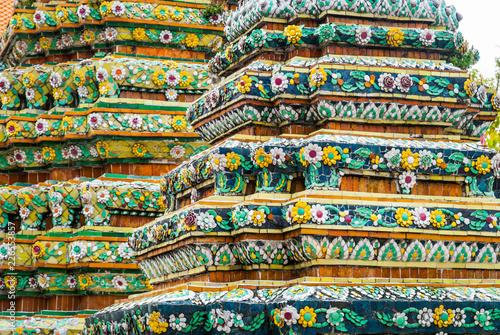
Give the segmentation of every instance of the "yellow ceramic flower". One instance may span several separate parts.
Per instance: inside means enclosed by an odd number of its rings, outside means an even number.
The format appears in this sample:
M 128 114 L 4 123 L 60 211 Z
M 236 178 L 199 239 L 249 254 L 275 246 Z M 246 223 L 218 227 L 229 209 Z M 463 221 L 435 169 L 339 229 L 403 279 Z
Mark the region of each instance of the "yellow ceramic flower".
M 409 210 L 402 208 L 398 208 L 396 212 L 395 218 L 398 224 L 399 225 L 403 227 L 408 227 L 412 225 L 413 223 L 413 216 Z
M 324 164 L 330 166 L 334 165 L 338 162 L 337 161 L 341 160 L 341 156 L 337 149 L 334 147 L 329 146 L 323 149 L 323 153 L 322 160 Z
M 258 148 L 260 149 L 257 149 L 255 154 L 254 157 L 256 163 L 260 168 L 264 168 L 269 166 L 272 162 L 272 158 L 270 154 L 265 153 L 263 148 Z
M 10 24 L 13 29 L 17 29 L 21 27 L 22 23 L 21 17 L 17 14 L 13 15 L 10 21 Z
M 45 253 L 45 247 L 43 243 L 39 241 L 36 241 L 32 246 L 32 254 L 33 258 L 38 259 L 42 257 Z
M 103 157 L 107 156 L 109 149 L 109 145 L 108 143 L 103 141 L 98 141 L 96 145 L 97 152 L 99 153 L 101 157 Z
M 148 278 L 146 278 L 145 281 L 145 285 L 149 290 L 153 290 L 154 288 L 150 283 Z
M 151 330 L 155 333 L 160 334 L 166 332 L 168 326 L 168 322 L 162 322 L 161 318 L 161 314 L 158 312 L 152 312 L 149 317 L 148 319 L 148 323 Z
M 474 96 L 475 92 L 475 91 L 473 88 L 473 86 L 476 86 L 475 81 L 471 78 L 469 78 L 464 84 L 464 88 L 469 97 L 471 98 Z
M 134 154 L 135 155 L 139 157 L 144 157 L 147 153 L 147 151 L 143 144 L 137 143 L 135 145 L 134 143 L 132 150 Z
M 100 8 L 100 12 L 103 17 L 111 13 L 112 10 L 111 3 L 107 1 L 105 1 L 101 3 Z
M 9 136 L 17 136 L 21 131 L 20 127 L 17 122 L 13 121 L 9 121 L 6 126 L 6 129 Z
M 264 212 L 260 210 L 254 210 L 251 216 L 251 217 L 253 224 L 260 226 L 265 222 L 265 220 L 266 216 Z
M 444 309 L 444 305 L 442 305 L 438 307 L 440 308 L 436 308 L 433 317 L 435 326 L 436 324 L 440 328 L 444 327 L 448 327 L 449 325 L 453 324 L 454 318 L 454 313 L 452 309 Z
M 293 221 L 299 223 L 304 223 L 311 219 L 312 212 L 311 207 L 311 206 L 306 203 L 299 200 L 292 208 L 291 215 Z
M 5 93 L 4 92 L 1 96 L 1 101 L 3 105 L 6 105 L 10 103 L 11 101 L 11 99 L 9 95 Z
M 243 75 L 237 84 L 237 88 L 240 93 L 246 93 L 250 91 L 252 81 L 247 75 Z
M 63 90 L 62 92 L 61 88 L 55 88 L 52 93 L 54 98 L 54 100 L 58 101 L 59 100 L 63 97 Z
M 199 39 L 197 35 L 195 34 L 189 33 L 185 38 L 185 42 L 188 47 L 193 48 L 199 45 Z
M 285 319 L 281 318 L 281 311 L 278 309 L 274 309 L 272 318 L 275 325 L 276 325 L 281 328 L 284 326 L 284 320 Z
M 187 88 L 190 84 L 192 80 L 192 78 L 190 74 L 186 70 L 182 70 L 179 74 L 180 78 L 179 85 L 181 88 Z
M 49 147 L 44 147 L 42 150 L 42 154 L 45 160 L 49 162 L 54 160 L 56 156 L 55 150 L 53 148 Z
M 241 164 L 241 159 L 239 155 L 233 152 L 230 152 L 226 154 L 226 158 L 227 162 L 226 164 L 227 168 L 232 171 L 237 169 Z
M 81 70 L 74 72 L 74 81 L 76 85 L 76 86 L 80 87 L 84 85 L 86 81 L 85 74 L 82 70 Z
M 486 156 L 482 155 L 482 156 L 478 158 L 475 162 L 472 162 L 472 166 L 476 166 L 475 167 L 479 174 L 486 174 L 490 172 L 491 168 L 491 160 Z
M 70 116 L 64 116 L 62 120 L 61 126 L 64 131 L 69 131 L 73 130 L 74 126 L 72 119 Z
M 403 169 L 407 170 L 411 170 L 415 169 L 418 165 L 419 164 L 419 160 L 418 153 L 412 153 L 410 149 L 406 149 L 402 154 L 402 158 L 401 163 Z
M 84 290 L 92 284 L 92 280 L 91 279 L 88 275 L 84 274 L 80 274 L 78 277 L 78 282 L 80 289 Z
M 99 92 L 101 96 L 104 96 L 109 93 L 110 89 L 110 88 L 108 84 L 101 83 L 99 87 Z
M 135 28 L 133 31 L 132 35 L 134 40 L 139 41 L 141 41 L 145 39 L 146 37 L 145 29 L 143 28 Z
M 168 7 L 161 5 L 156 8 L 155 13 L 156 17 L 160 20 L 164 21 L 168 19 L 169 15 L 169 11 Z
M 300 317 L 298 321 L 298 323 L 302 325 L 304 327 L 312 327 L 315 322 L 316 324 L 316 313 L 315 313 L 313 308 L 307 306 L 300 310 Z
M 286 27 L 284 33 L 283 31 L 283 36 L 287 37 L 288 44 L 289 43 L 296 43 L 301 40 L 302 34 L 302 28 L 298 26 L 292 25 Z
M 48 50 L 50 48 L 51 44 L 51 42 L 49 38 L 45 37 L 41 37 L 39 41 L 40 45 L 44 50 Z
M 430 221 L 433 226 L 437 228 L 441 228 L 441 227 L 445 226 L 446 222 L 446 218 L 444 214 L 441 210 L 434 210 L 433 212 L 432 210 L 430 217 Z
M 57 11 L 56 16 L 56 18 L 59 23 L 65 22 L 68 17 L 68 12 L 65 8 L 61 8 Z
M 304 147 L 300 149 L 299 156 L 299 160 L 303 166 L 307 167 L 309 163 L 305 158 L 304 151 L 305 153 L 305 147 Z
M 23 76 L 23 83 L 25 87 L 30 88 L 34 85 L 35 81 L 34 76 L 32 73 L 25 73 Z
M 312 84 L 319 87 L 320 86 L 324 85 L 327 78 L 327 75 L 323 68 L 322 70 L 321 68 L 319 69 L 313 69 L 310 74 L 310 80 Z
M 388 45 L 395 47 L 399 46 L 403 43 L 404 39 L 404 32 L 398 28 L 391 28 L 388 33 L 387 36 L 387 41 Z
M 88 30 L 85 30 L 83 33 L 83 37 L 84 41 L 88 44 L 92 43 L 95 39 L 95 35 L 92 31 Z
M 178 66 L 177 62 L 171 60 L 167 60 L 162 63 L 170 69 L 177 68 Z
M 22 335 L 23 333 L 23 328 L 21 327 L 17 327 L 14 334 L 17 335 Z
M 187 124 L 187 120 L 182 116 L 175 116 L 172 120 L 172 128 L 177 131 L 180 131 L 186 128 Z
M 173 11 L 173 12 L 170 13 L 171 18 L 175 21 L 179 21 L 183 19 L 184 17 L 184 13 L 180 7 L 175 7 Z
M 18 279 L 14 276 L 10 275 L 12 276 L 7 276 L 4 278 L 5 284 L 8 289 L 15 289 L 17 287 Z
M 153 83 L 158 86 L 163 86 L 165 82 L 166 78 L 166 74 L 164 70 L 162 69 L 158 69 L 160 70 L 155 71 L 152 76 Z

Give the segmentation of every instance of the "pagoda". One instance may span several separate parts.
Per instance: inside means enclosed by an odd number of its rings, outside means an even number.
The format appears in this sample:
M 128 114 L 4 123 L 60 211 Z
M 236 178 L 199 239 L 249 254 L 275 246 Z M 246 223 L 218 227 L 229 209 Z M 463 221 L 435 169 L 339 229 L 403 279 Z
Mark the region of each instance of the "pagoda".
M 85 318 L 121 299 L 154 289 L 137 262 L 128 240 L 134 230 L 174 209 L 161 190 L 161 177 L 185 160 L 209 148 L 208 143 L 195 133 L 185 116 L 188 105 L 209 89 L 216 78 L 208 71 L 209 61 L 221 48 L 225 41 L 222 24 L 226 14 L 223 6 L 203 1 L 52 1 L 2 1 L 2 17 L 7 15 L 0 39 L 0 292 L 0 334 L 35 335 L 75 335 L 83 332 Z
M 134 230 L 129 242 L 138 263 L 154 290 L 129 296 L 87 318 L 83 334 L 340 334 L 495 334 L 500 330 L 500 272 L 499 197 L 500 155 L 484 143 L 499 143 L 494 131 L 485 136 L 500 107 L 500 96 L 470 78 L 465 70 L 480 58 L 457 30 L 462 16 L 441 0 L 258 0 L 243 0 L 228 16 L 224 29 L 227 44 L 210 61 L 208 69 L 222 79 L 187 108 L 187 121 L 211 148 L 195 154 L 164 176 L 160 187 L 168 205 L 164 215 Z

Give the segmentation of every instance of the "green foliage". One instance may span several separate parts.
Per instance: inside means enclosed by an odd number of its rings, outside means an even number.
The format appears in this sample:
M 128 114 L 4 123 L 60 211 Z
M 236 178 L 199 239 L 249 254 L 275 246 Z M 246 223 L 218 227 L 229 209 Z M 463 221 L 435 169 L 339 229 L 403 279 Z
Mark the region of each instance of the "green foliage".
M 219 4 L 210 4 L 208 5 L 200 11 L 204 19 L 205 18 L 207 20 L 216 15 L 220 15 L 225 11 L 225 7 L 223 5 Z

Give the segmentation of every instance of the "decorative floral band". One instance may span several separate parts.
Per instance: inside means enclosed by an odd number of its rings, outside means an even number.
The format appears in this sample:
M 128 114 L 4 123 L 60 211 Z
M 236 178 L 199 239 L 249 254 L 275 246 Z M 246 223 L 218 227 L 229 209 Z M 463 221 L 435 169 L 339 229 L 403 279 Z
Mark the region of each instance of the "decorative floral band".
M 458 14 L 453 6 L 446 6 L 445 1 L 421 0 L 354 0 L 328 0 L 324 1 L 312 0 L 291 1 L 283 0 L 272 1 L 260 0 L 256 2 L 252 0 L 246 0 L 241 2 L 237 9 L 229 13 L 224 30 L 229 41 L 233 41 L 253 27 L 264 18 L 273 18 L 290 19 L 303 14 L 312 15 L 319 17 L 329 14 L 347 16 L 355 13 L 366 14 L 369 19 L 380 17 L 385 20 L 389 19 L 410 18 L 414 21 L 424 21 L 427 25 L 432 20 L 431 26 L 443 26 L 452 31 L 457 29 L 462 16 Z M 328 11 L 339 11 L 342 13 L 328 12 Z
M 27 170 L 33 168 L 58 164 L 73 164 L 76 162 L 90 162 L 101 163 L 105 160 L 120 159 L 176 159 L 187 158 L 200 152 L 209 147 L 203 142 L 180 143 L 177 141 L 154 140 L 153 138 L 137 141 L 122 140 L 116 139 L 111 140 L 105 137 L 95 143 L 71 143 L 60 145 L 48 145 L 41 148 L 33 147 L 19 147 L 8 151 L 0 152 L 0 169 L 7 169 L 22 168 Z
M 405 29 L 367 26 L 359 25 L 338 25 L 333 24 L 322 24 L 316 28 L 308 28 L 303 26 L 289 25 L 283 31 L 256 29 L 240 37 L 237 43 L 229 44 L 223 51 L 218 53 L 211 61 L 210 71 L 217 73 L 229 69 L 241 59 L 248 55 L 254 55 L 261 50 L 270 49 L 284 50 L 288 45 L 297 46 L 304 44 L 308 47 L 319 46 L 323 47 L 336 44 L 350 44 L 362 47 L 369 46 L 381 46 L 395 48 L 433 49 L 447 55 L 459 53 L 464 43 L 463 36 L 459 33 L 447 31 L 439 31 L 428 29 Z M 479 53 L 475 50 L 475 56 L 479 61 Z
M 419 178 L 417 174 L 446 175 L 460 176 L 470 183 L 470 187 L 480 195 L 494 196 L 493 187 L 496 178 L 500 177 L 500 156 L 493 150 L 471 143 L 436 142 L 419 140 L 391 140 L 342 135 L 317 135 L 303 140 L 291 140 L 275 138 L 263 143 L 249 143 L 234 141 L 210 150 L 194 158 L 191 162 L 182 164 L 167 174 L 162 189 L 170 195 L 182 192 L 210 178 L 214 178 L 216 191 L 221 194 L 232 194 L 239 193 L 243 190 L 249 176 L 266 179 L 266 183 L 261 179 L 261 185 L 272 188 L 257 191 L 272 192 L 284 192 L 282 182 L 294 173 L 304 174 L 307 188 L 325 187 L 334 189 L 339 187 L 342 169 L 367 170 L 395 173 L 399 175 L 387 175 L 388 178 L 397 177 L 401 193 L 409 193 Z M 274 188 L 282 186 L 279 190 Z
M 178 237 L 194 232 L 210 233 L 215 232 L 229 232 L 240 231 L 244 228 L 273 229 L 278 233 L 284 228 L 293 227 L 299 229 L 300 224 L 323 225 L 325 229 L 329 226 L 342 226 L 361 230 L 367 227 L 394 228 L 409 228 L 417 232 L 422 230 L 451 231 L 462 231 L 475 232 L 479 231 L 497 233 L 500 229 L 499 221 L 500 212 L 490 210 L 474 209 L 455 207 L 424 207 L 417 205 L 412 206 L 370 205 L 354 205 L 344 201 L 333 199 L 329 202 L 299 201 L 289 205 L 264 206 L 254 205 L 239 205 L 229 208 L 203 209 L 195 208 L 187 211 L 171 213 L 153 222 L 135 230 L 128 242 L 135 251 L 150 250 L 165 242 L 174 243 Z
M 0 226 L 2 230 L 6 230 L 9 222 L 18 217 L 21 217 L 21 230 L 45 230 L 45 220 L 51 215 L 54 227 L 70 227 L 80 223 L 80 215 L 83 215 L 87 226 L 96 226 L 109 225 L 111 213 L 127 215 L 156 216 L 162 215 L 166 208 L 166 199 L 161 195 L 158 183 L 109 181 L 94 180 L 80 184 L 70 183 L 62 183 L 50 186 L 34 186 L 17 190 L 6 188 L 0 188 Z
M 49 273 L 44 272 L 34 276 L 20 275 L 9 275 L 0 277 L 0 291 L 8 291 L 14 288 L 20 296 L 22 292 L 45 291 L 50 295 L 50 291 L 75 291 L 71 294 L 89 294 L 89 292 L 126 293 L 139 293 L 152 289 L 148 279 L 142 275 L 135 273 L 111 274 L 94 274 L 90 273 L 86 274 L 71 274 Z
M 14 244 L 8 243 L 4 240 L 0 245 L 0 265 L 7 265 L 9 259 L 15 258 L 15 262 L 16 266 L 32 267 L 37 263 L 43 263 L 45 267 L 49 268 L 53 265 L 65 265 L 81 263 L 129 263 L 133 262 L 132 250 L 126 242 L 121 243 L 117 242 L 101 241 L 97 242 L 85 240 L 86 236 L 79 236 L 78 240 L 73 242 L 63 241 L 38 240 L 32 244 L 23 242 L 17 242 Z M 123 238 L 129 234 L 123 234 Z
M 187 122 L 184 116 L 176 115 L 169 111 L 167 106 L 157 106 L 157 111 L 166 110 L 163 114 L 144 113 L 144 110 L 138 113 L 116 112 L 111 110 L 108 112 L 104 111 L 100 108 L 95 108 L 96 112 L 88 113 L 84 116 L 74 115 L 79 113 L 73 110 L 60 115 L 52 115 L 44 114 L 30 119 L 25 116 L 21 117 L 11 117 L 9 121 L 0 123 L 0 142 L 17 142 L 16 139 L 21 139 L 22 143 L 26 143 L 25 139 L 35 139 L 43 137 L 58 137 L 63 140 L 68 136 L 77 134 L 90 136 L 98 134 L 105 134 L 110 131 L 116 131 L 139 132 L 145 136 L 152 133 L 167 133 L 182 132 L 187 133 L 192 132 L 192 128 Z M 122 107 L 128 107 L 125 103 Z M 179 109 L 177 106 L 171 109 Z
M 271 65 L 264 65 L 260 62 L 224 80 L 199 99 L 188 108 L 187 117 L 194 127 L 206 117 L 230 106 L 241 99 L 248 99 L 265 101 L 270 103 L 279 98 L 293 97 L 297 99 L 309 101 L 318 97 L 335 96 L 343 96 L 381 98 L 404 98 L 414 100 L 427 100 L 431 99 L 437 102 L 444 101 L 454 103 L 460 100 L 468 100 L 479 108 L 492 109 L 500 108 L 496 96 L 488 93 L 485 86 L 478 86 L 473 80 L 465 78 L 463 73 L 450 74 L 440 73 L 438 78 L 435 72 L 417 72 L 411 69 L 388 69 L 386 73 L 378 67 L 372 70 L 355 66 L 335 64 L 329 64 L 327 59 L 322 59 L 303 68 L 277 64 Z
M 48 110 L 54 107 L 74 107 L 80 104 L 91 104 L 102 98 L 117 98 L 122 90 L 127 90 L 139 88 L 152 92 L 165 92 L 167 100 L 176 100 L 179 93 L 199 93 L 211 86 L 211 80 L 204 64 L 189 63 L 178 63 L 174 61 L 155 61 L 120 58 L 106 57 L 102 59 L 89 59 L 76 63 L 62 64 L 55 66 L 35 66 L 16 70 L 7 69 L 0 74 L 0 89 L 2 106 L 4 110 L 21 110 L 21 101 L 26 101 L 26 107 Z M 159 100 L 160 109 L 165 108 Z
M 85 321 L 85 319 L 75 316 L 80 315 L 86 315 L 85 311 L 73 311 L 71 312 L 65 312 L 66 318 L 58 318 L 57 312 L 54 313 L 48 312 L 48 317 L 33 317 L 31 313 L 29 317 L 24 315 L 19 317 L 13 322 L 9 322 L 8 319 L 0 319 L 0 331 L 9 331 L 16 335 L 30 335 L 34 334 L 47 335 L 53 334 L 62 335 L 78 335 Z M 36 315 L 39 313 L 33 313 Z
M 170 279 L 168 276 L 186 272 L 195 268 L 215 266 L 246 266 L 266 264 L 283 266 L 290 264 L 297 266 L 316 266 L 316 264 L 310 265 L 306 262 L 319 259 L 391 262 L 401 262 L 398 266 L 405 267 L 407 262 L 425 263 L 429 268 L 431 263 L 447 263 L 448 268 L 453 268 L 454 264 L 475 263 L 482 264 L 482 268 L 490 269 L 492 264 L 500 264 L 500 244 L 494 243 L 481 244 L 456 241 L 450 242 L 408 239 L 376 239 L 339 237 L 304 236 L 282 241 L 244 241 L 236 243 L 212 244 L 197 244 L 178 248 L 158 256 L 153 256 L 140 261 L 140 265 L 143 272 L 150 280 L 163 281 Z M 397 267 L 398 263 L 388 263 L 392 267 Z
M 248 334 L 306 334 L 344 332 L 351 334 L 381 333 L 398 334 L 404 331 L 417 331 L 427 334 L 434 334 L 444 329 L 448 334 L 461 334 L 465 332 L 485 333 L 497 330 L 500 310 L 496 308 L 500 295 L 497 288 L 451 287 L 440 288 L 421 286 L 414 287 L 357 285 L 352 287 L 334 286 L 314 286 L 297 285 L 289 287 L 274 287 L 256 290 L 237 288 L 230 291 L 198 292 L 187 290 L 178 290 L 139 300 L 119 303 L 106 308 L 87 319 L 82 335 L 108 334 L 111 328 L 117 334 L 167 334 L 181 332 L 196 334 Z
M 63 4 L 58 6 L 17 13 L 12 17 L 9 25 L 2 36 L 0 43 L 0 49 L 7 50 L 11 40 L 16 43 L 14 49 L 10 53 L 10 57 L 3 58 L 14 66 L 28 53 L 40 53 L 50 49 L 54 51 L 99 43 L 112 43 L 117 40 L 142 41 L 156 42 L 170 45 L 183 44 L 191 48 L 196 48 L 199 44 L 206 47 L 212 39 L 214 50 L 219 49 L 223 42 L 221 28 L 217 27 L 224 20 L 225 14 L 211 16 L 208 20 L 201 16 L 198 9 L 185 7 L 185 3 L 178 6 L 166 4 L 137 3 L 114 1 L 112 3 L 105 1 L 100 4 L 100 8 L 96 10 L 93 5 L 88 5 L 82 2 L 79 7 Z M 60 36 L 53 38 L 48 36 L 33 40 L 33 36 L 48 31 L 54 32 Z M 119 17 L 123 16 L 141 21 L 130 28 Z M 94 28 L 96 24 L 103 27 L 95 31 L 95 28 L 85 29 L 90 23 Z M 19 35 L 23 38 L 17 41 L 10 37 Z M 155 29 L 159 24 L 166 25 L 165 29 Z M 154 25 L 153 29 L 145 29 L 149 25 Z M 69 25 L 70 31 L 62 32 Z
M 373 120 L 390 122 L 394 121 L 421 122 L 422 124 L 436 122 L 448 123 L 448 127 L 461 130 L 466 134 L 479 137 L 491 122 L 486 120 L 484 125 L 478 121 L 477 128 L 473 126 L 476 113 L 469 112 L 465 109 L 444 107 L 437 105 L 433 106 L 401 104 L 396 102 L 390 103 L 373 101 L 369 102 L 360 102 L 349 100 L 332 100 L 317 98 L 313 104 L 299 106 L 282 102 L 275 108 L 264 107 L 258 102 L 247 102 L 243 107 L 233 108 L 219 117 L 215 117 L 210 121 L 197 126 L 196 131 L 205 141 L 215 141 L 248 122 L 258 122 L 265 123 L 271 126 L 278 126 L 285 122 L 299 122 L 316 123 L 320 121 L 334 121 L 361 120 L 369 122 Z

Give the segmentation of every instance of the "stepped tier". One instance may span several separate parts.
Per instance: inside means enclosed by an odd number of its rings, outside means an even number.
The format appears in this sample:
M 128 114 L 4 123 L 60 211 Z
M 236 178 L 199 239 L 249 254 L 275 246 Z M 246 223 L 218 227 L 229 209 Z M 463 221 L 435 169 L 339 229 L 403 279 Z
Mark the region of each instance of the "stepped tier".
M 154 56 L 173 57 L 183 59 L 205 59 L 207 54 L 220 47 L 223 42 L 221 22 L 223 17 L 211 17 L 211 23 L 201 15 L 200 10 L 205 6 L 181 1 L 156 3 L 127 1 L 101 2 L 97 9 L 93 4 L 83 1 L 79 3 L 67 3 L 49 4 L 35 3 L 33 8 L 16 11 L 2 37 L 0 45 L 2 49 L 1 58 L 4 62 L 12 66 L 18 65 L 22 61 L 37 63 L 54 61 L 59 62 L 75 59 L 87 58 L 99 52 L 116 52 Z
M 388 334 L 404 332 L 432 334 L 439 333 L 442 329 L 459 333 L 463 332 L 486 333 L 494 329 L 499 317 L 497 308 L 499 293 L 497 288 L 485 287 L 448 287 L 438 288 L 425 286 L 361 285 L 362 279 L 356 280 L 359 284 L 347 287 L 327 284 L 329 278 L 321 282 L 281 283 L 286 286 L 277 286 L 277 282 L 238 283 L 226 287 L 194 285 L 134 301 L 119 303 L 104 310 L 87 319 L 87 324 L 83 334 L 109 333 L 121 334 L 150 332 L 159 333 L 189 332 L 195 334 L 214 333 L 291 334 L 330 333 L 345 332 L 349 334 Z

